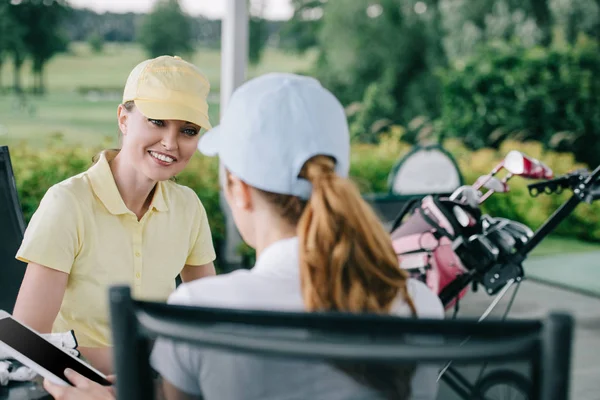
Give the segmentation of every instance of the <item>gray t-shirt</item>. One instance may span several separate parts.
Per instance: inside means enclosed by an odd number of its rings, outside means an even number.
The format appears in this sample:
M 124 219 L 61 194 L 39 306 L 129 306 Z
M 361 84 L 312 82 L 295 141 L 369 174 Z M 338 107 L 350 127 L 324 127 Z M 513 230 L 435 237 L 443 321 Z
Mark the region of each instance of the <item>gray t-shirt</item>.
M 341 371 L 324 362 L 269 358 L 211 349 L 205 349 L 165 340 L 157 340 L 151 358 L 151 364 L 164 378 L 182 391 L 194 395 L 200 395 L 207 400 L 262 399 L 325 399 L 329 400 L 372 399 L 381 398 L 376 392 L 358 383 Z M 298 238 L 280 240 L 265 249 L 252 270 L 240 270 L 227 274 L 201 279 L 181 286 L 169 297 L 169 303 L 175 304 L 244 309 L 286 311 L 302 311 L 304 306 L 301 294 L 298 258 Z M 415 280 L 409 280 L 408 288 L 420 318 L 443 318 L 444 310 L 439 298 L 424 284 Z M 412 381 L 412 400 L 434 400 L 437 394 L 437 375 L 439 368 L 432 366 L 418 366 Z M 392 306 L 392 315 L 407 316 L 411 313 L 407 304 L 400 298 Z

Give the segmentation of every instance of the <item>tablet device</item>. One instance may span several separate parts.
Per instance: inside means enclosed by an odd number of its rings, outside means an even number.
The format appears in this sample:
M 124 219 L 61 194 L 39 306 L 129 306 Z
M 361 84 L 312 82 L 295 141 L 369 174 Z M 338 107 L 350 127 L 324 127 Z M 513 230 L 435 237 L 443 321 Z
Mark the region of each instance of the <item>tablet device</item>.
M 71 385 L 64 375 L 65 368 L 69 368 L 93 381 L 106 386 L 112 385 L 102 373 L 77 358 L 72 356 L 45 339 L 36 332 L 16 320 L 6 312 L 0 309 L 0 349 L 32 370 L 52 382 L 61 385 Z

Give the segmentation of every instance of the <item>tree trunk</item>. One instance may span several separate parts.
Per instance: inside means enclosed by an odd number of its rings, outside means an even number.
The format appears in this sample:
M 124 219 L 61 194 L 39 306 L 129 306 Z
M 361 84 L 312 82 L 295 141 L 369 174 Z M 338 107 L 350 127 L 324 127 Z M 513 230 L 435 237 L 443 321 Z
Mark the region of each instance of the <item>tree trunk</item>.
M 32 93 L 35 95 L 39 95 L 40 93 L 40 80 L 39 71 L 35 70 L 33 74 L 33 88 Z
M 45 94 L 45 89 L 44 70 L 44 65 L 42 65 L 39 71 L 39 92 L 41 95 Z
M 44 59 L 39 56 L 33 59 L 32 70 L 33 75 L 34 79 L 33 89 L 33 93 L 37 95 L 42 95 L 44 92 L 44 79 L 43 81 L 44 66 L 45 62 Z
M 21 78 L 21 69 L 23 62 L 23 60 L 17 57 L 15 57 L 13 65 L 14 66 L 13 77 L 13 89 L 15 93 L 22 93 Z

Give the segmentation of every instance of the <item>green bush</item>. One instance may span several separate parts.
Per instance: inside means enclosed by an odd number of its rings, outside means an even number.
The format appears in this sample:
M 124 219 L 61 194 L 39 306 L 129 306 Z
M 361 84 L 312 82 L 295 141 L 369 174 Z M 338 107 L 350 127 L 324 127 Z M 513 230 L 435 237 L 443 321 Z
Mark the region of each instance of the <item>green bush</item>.
M 396 126 L 392 126 L 388 132 L 379 136 L 379 144 L 356 143 L 352 145 L 350 175 L 362 193 L 383 193 L 389 191 L 387 182 L 390 171 L 399 158 L 410 151 L 411 147 L 400 139 L 405 133 L 403 128 Z
M 87 169 L 91 164 L 91 159 L 100 149 L 70 147 L 58 142 L 44 149 L 36 149 L 23 145 L 10 147 L 19 195 L 25 218 L 29 220 L 47 189 L 52 185 Z M 498 149 L 485 148 L 472 152 L 455 139 L 447 139 L 443 145 L 456 159 L 466 183 L 472 183 L 481 175 L 488 173 L 510 150 L 516 149 L 543 161 L 551 167 L 557 175 L 582 167 L 571 154 L 548 151 L 539 143 L 531 142 L 524 143 L 507 141 L 499 145 Z M 388 175 L 398 158 L 410 151 L 410 146 L 400 140 L 405 130 L 393 126 L 388 133 L 381 135 L 379 144 L 354 144 L 352 148 L 351 168 L 350 173 L 352 179 L 363 193 L 382 193 L 388 191 Z M 493 215 L 519 220 L 534 229 L 540 226 L 568 196 L 568 192 L 552 196 L 542 195 L 536 198 L 530 197 L 526 186 L 528 181 L 515 177 L 510 181 L 511 193 L 497 194 L 484 203 L 484 211 Z M 177 178 L 178 183 L 191 187 L 196 192 L 206 208 L 215 245 L 219 248 L 224 238 L 225 227 L 219 201 L 218 160 L 196 154 L 188 166 Z M 570 217 L 559 226 L 556 232 L 561 235 L 591 241 L 600 241 L 600 201 L 592 205 L 581 204 Z
M 507 141 L 500 144 L 498 149 L 492 149 L 486 148 L 471 152 L 457 140 L 447 140 L 444 144 L 447 150 L 453 154 L 462 172 L 466 183 L 472 183 L 481 175 L 489 173 L 496 164 L 511 150 L 518 150 L 547 164 L 557 176 L 579 168 L 585 168 L 583 164 L 575 162 L 573 155 L 568 153 L 559 153 L 547 150 L 538 142 L 525 142 Z M 572 193 L 567 190 L 558 195 L 540 195 L 534 198 L 529 195 L 526 185 L 532 182 L 515 176 L 509 181 L 510 193 L 496 194 L 484 203 L 483 210 L 493 216 L 499 216 L 516 220 L 524 223 L 533 229 L 538 228 Z M 557 235 L 576 238 L 588 241 L 600 242 L 600 202 L 596 202 L 591 205 L 584 203 L 580 204 L 575 210 L 555 231 Z
M 92 51 L 93 52 L 99 54 L 103 52 L 104 48 L 104 38 L 100 35 L 97 33 L 92 33 L 88 38 L 88 43 Z
M 485 45 L 470 59 L 443 73 L 443 101 L 440 123 L 443 134 L 461 139 L 471 148 L 496 147 L 503 141 L 510 139 L 521 141 L 538 140 L 548 149 L 573 152 L 577 160 L 595 168 L 600 152 L 600 80 L 600 49 L 597 42 L 583 39 L 575 47 L 554 45 L 548 48 L 527 48 L 515 43 L 490 43 Z

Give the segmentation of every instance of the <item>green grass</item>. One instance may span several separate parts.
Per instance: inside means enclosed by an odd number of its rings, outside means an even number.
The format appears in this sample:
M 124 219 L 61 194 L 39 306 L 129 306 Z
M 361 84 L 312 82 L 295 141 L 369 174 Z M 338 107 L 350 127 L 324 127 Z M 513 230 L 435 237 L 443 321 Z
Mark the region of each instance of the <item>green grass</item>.
M 558 255 L 570 253 L 580 253 L 592 251 L 600 251 L 600 244 L 580 241 L 575 239 L 559 237 L 554 237 L 550 236 L 543 240 L 536 249 L 532 250 L 531 257 Z
M 86 43 L 73 43 L 68 53 L 58 55 L 48 63 L 45 74 L 47 94 L 40 97 L 28 95 L 24 104 L 14 95 L 0 94 L 0 145 L 11 144 L 24 141 L 35 147 L 43 147 L 52 136 L 61 135 L 66 142 L 84 146 L 115 145 L 117 140 L 116 111 L 127 76 L 135 65 L 147 58 L 140 46 L 133 44 L 107 44 L 102 54 L 92 53 Z M 314 61 L 314 54 L 298 56 L 267 48 L 260 64 L 249 67 L 247 76 L 251 77 L 268 72 L 300 72 L 308 70 Z M 211 83 L 209 114 L 212 122 L 217 123 L 219 114 L 220 51 L 212 49 L 201 49 L 190 60 L 203 71 Z M 6 62 L 0 72 L 1 81 L 5 86 L 11 84 L 13 79 L 12 67 Z M 26 63 L 22 70 L 22 83 L 25 88 L 31 87 L 32 81 L 30 66 Z
M 107 44 L 103 52 L 98 54 L 92 52 L 86 43 L 72 43 L 68 53 L 61 54 L 51 59 L 46 68 L 46 83 L 49 91 L 69 92 L 84 87 L 94 87 L 121 91 L 132 68 L 147 57 L 142 48 L 135 44 Z M 248 68 L 248 77 L 253 77 L 263 73 L 276 71 L 285 72 L 299 72 L 308 70 L 313 64 L 315 57 L 315 53 L 308 53 L 303 56 L 295 55 L 267 47 L 259 64 Z M 199 49 L 189 60 L 199 67 L 209 80 L 214 92 L 218 93 L 220 85 L 220 72 L 221 60 L 220 51 L 216 49 Z M 2 81 L 5 85 L 12 82 L 12 66 L 5 63 L 2 69 Z M 32 78 L 29 73 L 29 64 L 23 65 L 23 83 L 27 86 L 32 85 Z

